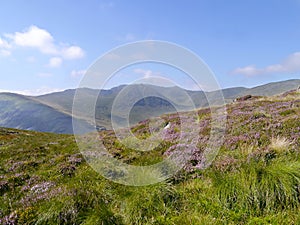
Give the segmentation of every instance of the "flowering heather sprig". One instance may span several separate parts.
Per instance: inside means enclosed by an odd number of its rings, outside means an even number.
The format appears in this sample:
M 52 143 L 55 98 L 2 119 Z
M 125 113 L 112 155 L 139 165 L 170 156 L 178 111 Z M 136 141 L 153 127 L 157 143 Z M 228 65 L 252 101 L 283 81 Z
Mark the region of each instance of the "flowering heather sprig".
M 243 135 L 233 136 L 229 137 L 231 138 L 226 138 L 225 141 L 225 146 L 226 146 L 230 149 L 235 149 L 237 144 L 240 143 L 244 143 L 250 140 L 250 138 L 248 134 L 241 134 Z
M 22 168 L 25 164 L 23 161 L 19 161 L 17 162 L 13 162 L 12 166 L 7 170 L 9 171 L 13 171 L 13 172 Z
M 180 132 L 178 132 L 177 133 L 175 124 L 173 124 L 171 123 L 169 128 L 167 129 L 163 129 L 162 132 L 162 136 L 165 141 L 169 141 L 172 142 L 177 140 L 180 136 Z
M 33 186 L 42 180 L 41 179 L 39 176 L 33 175 L 35 176 L 31 176 L 29 180 L 27 180 L 25 185 L 23 185 L 23 187 L 21 189 L 22 192 L 30 190 L 32 186 Z
M 74 154 L 68 157 L 68 162 L 75 165 L 78 165 L 82 163 L 83 159 L 81 154 Z
M 181 167 L 188 172 L 191 172 L 197 169 L 199 169 L 203 168 L 204 164 L 204 159 L 202 151 L 193 145 L 191 144 L 176 144 L 172 146 L 164 153 L 164 157 L 165 156 L 171 159 L 176 165 Z
M 23 189 L 28 191 L 28 192 L 25 197 L 23 197 L 20 201 L 21 204 L 27 207 L 41 200 L 48 200 L 60 194 L 64 191 L 62 187 L 54 188 L 56 187 L 56 183 L 51 181 L 44 181 L 29 187 L 27 185 L 27 187 Z
M 53 182 L 45 181 L 47 182 L 43 182 L 35 185 L 30 188 L 30 191 L 37 194 L 43 193 L 47 191 L 56 184 Z
M 17 224 L 18 216 L 16 212 L 13 212 L 3 218 L 1 219 L 0 217 L 0 224 L 7 225 L 15 225 Z

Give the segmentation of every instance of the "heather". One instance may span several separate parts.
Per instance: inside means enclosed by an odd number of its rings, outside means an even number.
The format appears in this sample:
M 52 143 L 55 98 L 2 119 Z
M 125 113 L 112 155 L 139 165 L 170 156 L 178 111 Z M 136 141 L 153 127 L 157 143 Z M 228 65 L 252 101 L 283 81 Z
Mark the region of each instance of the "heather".
M 189 152 L 192 156 L 183 169 L 170 179 L 160 183 L 143 187 L 133 187 L 117 184 L 104 178 L 92 169 L 81 154 L 72 135 L 64 135 L 0 128 L 0 224 L 300 224 L 300 190 L 300 92 L 294 91 L 272 97 L 261 97 L 227 104 L 227 118 L 225 138 L 218 155 L 210 166 L 204 170 L 205 157 L 203 153 L 209 139 L 211 128 L 210 109 L 198 109 L 196 121 L 199 129 L 197 146 L 179 142 L 180 132 L 181 119 L 190 120 L 191 112 L 161 115 L 163 128 L 168 122 L 169 128 L 163 131 L 164 141 L 157 145 L 153 151 L 134 151 L 134 139 L 127 139 L 132 149 L 119 142 L 113 131 L 103 131 L 99 132 L 104 144 L 113 157 L 131 165 L 149 165 L 160 161 L 174 153 L 174 148 Z M 142 141 L 151 135 L 150 120 L 145 120 L 131 128 L 132 133 Z M 188 132 L 181 135 L 189 139 Z

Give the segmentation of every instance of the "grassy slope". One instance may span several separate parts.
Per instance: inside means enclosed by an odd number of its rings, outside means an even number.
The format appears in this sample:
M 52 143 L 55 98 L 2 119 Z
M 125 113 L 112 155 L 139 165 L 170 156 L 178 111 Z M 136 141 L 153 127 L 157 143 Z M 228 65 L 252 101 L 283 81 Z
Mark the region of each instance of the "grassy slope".
M 145 187 L 131 187 L 119 185 L 106 180 L 91 169 L 82 158 L 71 135 L 61 135 L 6 129 L 0 129 L 0 216 L 2 224 L 300 224 L 300 134 L 300 93 L 295 92 L 282 96 L 241 102 L 228 105 L 228 127 L 225 141 L 214 163 L 206 170 L 194 170 L 192 161 L 189 170 L 178 173 L 174 178 L 162 183 Z M 146 153 L 136 152 L 126 148 L 116 141 L 112 132 L 106 131 L 101 133 L 105 145 L 114 156 L 130 164 L 141 165 L 152 163 L 161 160 L 166 149 L 173 144 L 172 140 L 162 145 L 157 151 Z M 209 110 L 199 110 L 200 137 L 202 141 L 199 147 L 200 154 L 209 131 Z M 137 136 L 144 137 L 149 135 L 146 121 L 131 129 Z M 175 124 L 179 118 L 173 115 L 164 115 L 163 118 Z M 174 126 L 173 133 L 179 132 Z
M 300 85 L 300 80 L 298 79 L 291 79 L 293 80 L 289 80 L 281 82 L 274 82 L 263 85 L 258 86 L 245 91 L 245 92 L 240 93 L 243 95 L 249 94 L 261 96 L 271 96 L 282 93 L 286 92 L 286 91 L 298 88 Z

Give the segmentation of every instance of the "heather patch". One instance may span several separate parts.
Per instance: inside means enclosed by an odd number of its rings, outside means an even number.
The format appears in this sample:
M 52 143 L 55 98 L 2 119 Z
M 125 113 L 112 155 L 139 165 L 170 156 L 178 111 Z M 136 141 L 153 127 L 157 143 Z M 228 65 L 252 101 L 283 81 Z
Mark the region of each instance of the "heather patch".
M 211 109 L 198 109 L 196 118 L 190 118 L 191 113 L 169 114 L 164 115 L 156 120 L 160 122 L 157 127 L 151 127 L 151 120 L 142 121 L 130 129 L 134 136 L 126 139 L 124 143 L 118 140 L 113 131 L 99 131 L 99 138 L 108 151 L 104 154 L 130 165 L 146 166 L 152 165 L 168 158 L 177 159 L 178 163 L 185 162 L 184 167 L 176 175 L 161 183 L 144 187 L 132 187 L 120 185 L 107 180 L 97 173 L 85 161 L 97 156 L 91 146 L 86 146 L 84 157 L 80 154 L 73 137 L 68 135 L 59 135 L 0 128 L 0 224 L 299 224 L 300 192 L 300 112 L 298 92 L 291 92 L 270 98 L 263 97 L 227 104 L 227 119 L 225 139 L 217 156 L 210 166 L 206 168 L 205 150 L 209 142 L 211 127 Z M 151 151 L 138 151 L 134 149 L 137 140 L 142 141 L 159 132 L 162 141 Z M 192 121 L 199 126 L 199 134 L 196 139 L 190 133 L 192 126 L 181 129 L 181 125 Z M 107 169 L 107 174 L 116 177 L 122 177 L 124 171 Z M 140 179 L 143 179 L 143 171 L 140 171 Z M 162 168 L 155 176 L 164 172 Z M 186 142 L 178 142 L 182 137 Z

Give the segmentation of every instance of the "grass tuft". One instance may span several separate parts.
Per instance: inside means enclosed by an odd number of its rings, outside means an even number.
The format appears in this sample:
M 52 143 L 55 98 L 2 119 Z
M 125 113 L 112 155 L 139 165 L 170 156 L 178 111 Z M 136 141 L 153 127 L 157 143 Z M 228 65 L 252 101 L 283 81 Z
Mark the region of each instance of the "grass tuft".
M 271 140 L 270 146 L 269 146 L 272 151 L 273 149 L 276 153 L 280 154 L 279 153 L 287 152 L 292 144 L 292 142 L 288 140 L 288 139 L 284 137 L 279 137 L 279 136 L 277 137 L 272 137 Z

